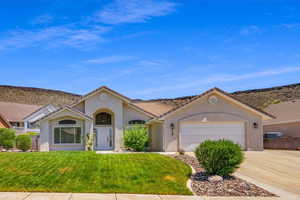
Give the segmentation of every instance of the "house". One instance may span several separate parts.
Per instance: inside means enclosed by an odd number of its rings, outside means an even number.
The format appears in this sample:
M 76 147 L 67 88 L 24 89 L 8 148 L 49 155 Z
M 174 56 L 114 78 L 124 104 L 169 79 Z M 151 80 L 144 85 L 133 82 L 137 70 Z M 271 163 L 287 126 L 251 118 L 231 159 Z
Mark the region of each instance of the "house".
M 0 128 L 9 128 L 12 126 L 10 124 L 5 117 L 0 114 Z
M 50 113 L 55 111 L 59 109 L 59 108 L 50 104 L 41 107 L 23 118 L 24 124 L 24 132 L 34 132 L 38 134 L 40 133 L 40 129 L 37 123 L 32 123 L 43 117 L 49 114 Z
M 42 106 L 23 104 L 7 102 L 0 102 L 0 114 L 10 123 L 12 128 L 14 128 L 17 132 L 17 134 L 25 133 L 25 129 L 24 125 L 25 125 L 24 117 L 25 117 L 39 109 Z
M 275 116 L 277 118 L 264 122 L 264 133 L 271 132 L 280 132 L 284 135 L 281 136 L 292 137 L 299 137 L 300 139 L 300 100 L 294 100 L 290 101 L 282 102 L 276 104 L 272 104 L 265 109 L 267 112 Z
M 95 134 L 95 150 L 111 150 L 118 151 L 122 150 L 122 137 L 124 129 L 131 124 L 146 124 L 149 128 L 149 134 L 151 138 L 150 148 L 154 151 L 165 151 L 170 152 L 183 150 L 186 151 L 193 151 L 198 144 L 205 140 L 210 139 L 214 140 L 223 138 L 231 140 L 239 144 L 246 150 L 263 150 L 263 132 L 262 121 L 273 119 L 273 116 L 263 111 L 258 110 L 237 100 L 227 93 L 217 88 L 211 89 L 193 98 L 187 102 L 179 106 L 172 106 L 157 102 L 143 102 L 135 101 L 107 87 L 103 86 L 85 95 L 73 105 L 63 107 L 49 114 L 38 120 L 40 127 L 40 151 L 69 150 L 84 150 L 85 146 L 86 134 L 90 135 Z

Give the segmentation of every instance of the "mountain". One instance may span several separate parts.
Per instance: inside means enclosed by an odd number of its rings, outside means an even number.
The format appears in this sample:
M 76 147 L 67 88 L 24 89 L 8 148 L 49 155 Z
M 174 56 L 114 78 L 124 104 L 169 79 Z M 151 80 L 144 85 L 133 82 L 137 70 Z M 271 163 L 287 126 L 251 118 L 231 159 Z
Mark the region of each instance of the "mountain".
M 41 105 L 52 104 L 57 106 L 70 105 L 82 97 L 79 95 L 57 90 L 52 90 L 39 88 L 25 87 L 10 86 L 4 85 L 0 85 L 0 101 L 21 103 L 26 104 Z M 300 99 L 300 83 L 296 83 L 298 84 L 293 84 L 275 87 L 268 88 L 239 91 L 231 93 L 232 96 L 247 104 L 251 105 L 258 108 L 263 109 L 272 104 L 296 99 Z M 150 101 L 159 101 L 159 102 L 174 106 L 180 105 L 188 101 L 196 95 L 192 96 L 188 96 L 175 98 L 163 99 L 141 100 L 134 100 L 137 101 L 141 101 L 145 102 Z
M 232 96 L 241 101 L 245 103 L 260 109 L 264 109 L 271 104 L 298 99 L 300 99 L 300 83 L 296 83 L 298 84 L 293 84 L 287 85 L 268 88 L 258 89 L 247 90 L 243 91 L 239 91 L 231 93 Z M 183 104 L 196 96 L 194 95 L 192 96 L 188 96 L 169 99 L 153 99 L 148 101 L 159 101 L 166 104 L 176 106 Z
M 60 106 L 72 104 L 73 103 L 81 97 L 80 95 L 70 93 L 57 90 L 52 90 L 39 88 L 25 87 L 10 86 L 4 85 L 0 85 L 0 101 L 8 102 L 12 102 L 25 104 L 40 105 L 44 105 L 51 104 L 56 106 Z

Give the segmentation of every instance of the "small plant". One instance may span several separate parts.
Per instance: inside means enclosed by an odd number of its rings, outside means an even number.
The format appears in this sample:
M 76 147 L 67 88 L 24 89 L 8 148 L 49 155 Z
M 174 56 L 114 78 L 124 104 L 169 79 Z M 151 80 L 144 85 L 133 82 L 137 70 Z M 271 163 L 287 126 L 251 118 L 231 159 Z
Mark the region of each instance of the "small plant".
M 4 128 L 0 128 L 0 146 L 6 149 L 9 149 L 14 147 L 15 141 L 15 130 L 11 129 Z
M 237 169 L 244 159 L 244 155 L 241 148 L 238 144 L 233 143 L 232 141 L 227 140 L 211 141 L 209 140 L 204 142 L 199 145 L 195 152 L 198 161 L 205 170 L 210 175 L 229 176 L 231 174 Z
M 27 135 L 18 135 L 16 138 L 16 147 L 21 150 L 24 151 L 24 152 L 29 150 L 30 148 L 31 150 L 32 145 L 32 141 L 31 136 Z
M 141 125 L 134 125 L 136 126 L 131 126 L 127 128 L 124 132 L 124 144 L 125 148 L 135 151 L 144 151 L 149 143 L 149 138 L 148 131 L 146 127 Z
M 87 151 L 93 151 L 94 147 L 94 138 L 95 134 L 93 134 L 87 133 L 86 136 L 86 147 L 85 147 Z

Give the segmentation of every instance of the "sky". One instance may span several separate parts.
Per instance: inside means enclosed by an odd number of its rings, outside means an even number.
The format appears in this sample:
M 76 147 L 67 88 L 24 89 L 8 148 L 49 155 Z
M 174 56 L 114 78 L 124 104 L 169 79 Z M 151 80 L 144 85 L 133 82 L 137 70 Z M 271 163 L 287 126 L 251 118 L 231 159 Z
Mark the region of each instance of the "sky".
M 103 85 L 107 86 L 131 98 L 147 99 L 176 97 L 199 94 L 213 87 L 218 87 L 229 92 L 241 90 L 278 86 L 300 82 L 300 1 L 283 0 L 137 0 L 22 0 L 3 0 L 0 4 L 0 69 L 1 74 L 0 85 L 14 85 L 61 90 L 78 94 L 84 94 Z

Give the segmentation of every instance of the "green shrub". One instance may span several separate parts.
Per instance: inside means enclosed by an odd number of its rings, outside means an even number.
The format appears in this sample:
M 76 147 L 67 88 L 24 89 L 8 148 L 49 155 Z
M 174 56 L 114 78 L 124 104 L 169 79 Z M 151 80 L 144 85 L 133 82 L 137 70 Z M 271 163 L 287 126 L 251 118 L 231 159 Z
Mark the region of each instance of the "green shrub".
M 32 144 L 32 141 L 31 136 L 27 135 L 18 135 L 16 138 L 16 147 L 21 150 L 25 152 L 26 151 L 27 151 L 31 148 Z
M 15 141 L 15 130 L 11 129 L 4 128 L 0 128 L 0 146 L 6 149 L 9 149 L 14 147 Z
M 136 151 L 144 151 L 146 148 L 149 142 L 149 137 L 147 128 L 144 126 L 138 125 L 134 125 L 136 126 L 131 126 L 127 128 L 124 132 L 124 146 L 128 149 Z
M 237 169 L 244 159 L 244 155 L 240 146 L 228 140 L 210 141 L 209 140 L 204 142 L 199 145 L 195 152 L 198 161 L 201 165 L 206 171 L 210 175 L 214 175 L 227 176 L 233 173 Z

